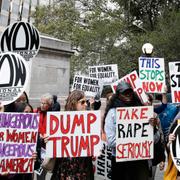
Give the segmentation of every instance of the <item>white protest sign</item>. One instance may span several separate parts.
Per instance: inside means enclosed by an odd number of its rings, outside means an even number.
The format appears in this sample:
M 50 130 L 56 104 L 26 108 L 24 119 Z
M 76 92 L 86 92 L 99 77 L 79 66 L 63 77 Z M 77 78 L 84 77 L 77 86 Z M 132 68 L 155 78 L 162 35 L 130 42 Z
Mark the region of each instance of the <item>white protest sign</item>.
M 153 128 L 154 127 L 149 124 L 149 119 L 152 117 L 153 113 L 153 107 L 151 106 L 144 106 L 140 107 L 127 107 L 117 108 L 116 111 L 116 162 L 131 161 L 145 159 L 152 159 L 153 157 L 153 136 L 154 138 L 153 132 Z
M 4 31 L 1 35 L 0 41 L 1 43 L 0 48 L 2 53 L 3 52 L 9 52 L 9 51 L 17 53 L 24 57 L 25 60 L 28 61 L 32 58 L 36 56 L 39 50 L 40 46 L 40 38 L 39 33 L 35 27 L 27 22 L 26 22 L 19 21 L 9 25 Z
M 111 147 L 110 149 L 105 141 L 102 141 L 102 149 L 100 155 L 94 159 L 93 163 L 94 167 L 94 179 L 97 180 L 110 180 L 111 178 L 111 160 L 112 152 Z
M 172 159 L 174 164 L 178 170 L 179 172 L 180 170 L 180 119 L 178 119 L 177 122 L 178 122 L 177 126 L 174 130 L 173 133 L 175 136 L 175 140 L 171 142 L 173 143 L 170 144 L 170 151 Z
M 169 62 L 169 69 L 170 77 L 171 89 L 172 103 L 180 103 L 180 62 Z
M 156 93 L 164 93 L 165 88 L 164 88 L 166 84 L 165 81 L 165 71 L 164 62 L 164 58 L 146 57 L 139 57 L 139 77 L 142 83 L 143 88 L 145 92 Z
M 102 80 L 104 85 L 106 85 L 110 84 L 115 81 L 119 79 L 118 73 L 118 69 L 117 64 L 108 64 L 110 65 L 105 65 L 93 66 L 89 66 L 89 76 L 95 78 L 101 79 Z
M 68 111 L 64 112 L 48 112 L 47 115 L 47 134 L 49 137 L 48 141 L 46 145 L 46 157 L 73 157 L 94 156 L 98 156 L 100 152 L 101 146 L 101 140 L 100 136 L 101 128 L 101 118 L 100 111 Z
M 0 173 L 5 172 L 9 172 L 10 174 L 23 173 L 32 173 L 34 170 L 34 161 L 32 157 L 33 153 L 36 152 L 36 148 L 38 132 L 39 124 L 39 114 L 33 113 L 0 113 Z
M 18 54 L 10 52 L 6 52 L 8 53 L 4 53 L 0 54 L 0 103 L 1 101 L 2 105 L 6 105 L 9 104 L 14 101 L 19 97 L 20 97 L 23 92 L 25 91 L 29 81 L 29 68 L 26 61 L 25 61 L 23 57 Z
M 119 82 L 124 81 L 128 82 L 131 86 L 134 91 L 143 103 L 147 103 L 148 102 L 148 98 L 144 91 L 143 86 L 142 88 L 142 84 L 140 80 L 136 71 L 131 72 L 130 74 L 128 74 L 117 81 L 111 84 L 112 89 L 114 93 L 116 92 L 116 88 Z
M 102 88 L 102 84 L 101 80 L 100 80 L 96 78 L 92 78 L 84 76 L 75 75 L 74 78 L 72 88 L 72 90 L 80 90 L 84 91 L 86 96 L 89 96 L 94 97 L 97 93 L 101 94 Z

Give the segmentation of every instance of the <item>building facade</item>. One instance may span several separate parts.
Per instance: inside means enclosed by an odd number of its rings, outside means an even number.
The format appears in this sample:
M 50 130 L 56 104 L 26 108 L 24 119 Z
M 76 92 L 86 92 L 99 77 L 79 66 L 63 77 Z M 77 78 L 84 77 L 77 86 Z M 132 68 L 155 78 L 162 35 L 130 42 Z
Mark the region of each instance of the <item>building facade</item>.
M 31 104 L 35 107 L 39 105 L 39 100 L 42 94 L 46 93 L 50 93 L 58 96 L 58 98 L 67 96 L 69 92 L 70 67 L 70 58 L 73 54 L 70 43 L 65 41 L 46 36 L 40 35 L 41 40 L 41 44 L 39 52 L 37 56 L 32 59 L 31 76 L 28 88 L 27 87 L 27 92 L 29 96 Z M 0 0 L 0 34 L 8 25 L 21 19 L 23 21 L 27 22 L 32 21 L 30 11 L 32 12 L 38 4 L 42 4 L 41 0 Z M 45 3 L 50 1 L 44 1 Z

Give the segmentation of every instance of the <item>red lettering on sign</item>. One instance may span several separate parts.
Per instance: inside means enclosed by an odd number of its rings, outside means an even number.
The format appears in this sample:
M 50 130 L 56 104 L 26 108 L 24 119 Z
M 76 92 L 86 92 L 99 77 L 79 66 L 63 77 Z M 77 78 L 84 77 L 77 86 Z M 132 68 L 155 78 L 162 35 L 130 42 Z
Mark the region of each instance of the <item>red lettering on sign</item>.
M 31 157 L 31 159 L 25 158 L 18 158 L 20 159 L 16 158 L 18 159 L 2 159 L 0 162 L 0 166 L 1 172 L 14 172 L 18 173 L 20 172 L 22 173 L 33 172 L 33 169 L 34 161 Z
M 145 91 L 146 92 L 161 92 L 162 90 L 163 83 L 161 82 L 142 82 L 143 88 Z
M 53 115 L 50 115 L 50 135 L 55 134 L 57 131 L 59 127 L 59 121 L 57 117 Z
M 135 143 L 119 144 L 117 147 L 117 159 L 127 159 L 125 158 L 131 159 L 136 158 L 136 159 L 140 158 L 144 159 L 151 158 L 150 149 L 151 151 L 151 146 L 153 145 L 152 141 L 147 141 L 143 142 Z
M 75 115 L 74 118 L 72 127 L 71 132 L 73 135 L 74 133 L 74 132 L 77 126 L 81 126 L 82 130 L 82 133 L 85 133 L 85 130 L 84 117 L 82 113 L 79 118 L 79 115 Z
M 142 119 L 146 119 L 149 117 L 147 116 L 148 108 L 146 107 L 143 107 L 139 108 L 135 108 L 127 109 L 123 109 L 121 108 L 116 110 L 119 112 L 119 120 L 123 119 L 124 120 L 133 120 Z
M 147 107 L 143 107 L 145 108 L 141 108 L 140 115 L 140 119 L 147 119 L 148 117 L 146 113 L 147 113 L 148 109 Z
M 96 115 L 92 113 L 88 113 L 87 118 L 87 133 L 90 133 L 91 128 L 91 124 L 93 124 L 96 120 Z
M 180 91 L 174 91 L 174 97 L 175 103 L 180 102 Z
M 135 81 L 137 80 L 137 76 L 135 74 L 131 74 L 130 77 L 131 81 L 131 85 L 134 90 L 136 88 Z

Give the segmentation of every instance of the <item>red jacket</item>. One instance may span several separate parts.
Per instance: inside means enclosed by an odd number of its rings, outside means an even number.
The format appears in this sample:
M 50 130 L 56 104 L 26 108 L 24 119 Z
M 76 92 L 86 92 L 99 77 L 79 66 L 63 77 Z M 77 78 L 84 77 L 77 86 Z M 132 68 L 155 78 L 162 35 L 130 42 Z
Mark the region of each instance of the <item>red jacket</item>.
M 41 111 L 40 108 L 36 108 L 38 109 L 34 110 L 35 113 L 39 113 L 40 114 L 39 125 L 39 129 L 38 130 L 40 134 L 40 135 L 44 136 L 42 135 L 46 134 L 46 126 L 47 112 Z

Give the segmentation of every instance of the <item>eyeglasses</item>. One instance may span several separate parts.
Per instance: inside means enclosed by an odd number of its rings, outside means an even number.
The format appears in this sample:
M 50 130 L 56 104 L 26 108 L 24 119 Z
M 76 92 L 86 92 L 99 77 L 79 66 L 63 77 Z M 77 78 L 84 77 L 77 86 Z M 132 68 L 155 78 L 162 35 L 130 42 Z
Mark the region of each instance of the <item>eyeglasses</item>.
M 85 104 L 87 100 L 85 99 L 80 99 L 78 102 L 82 103 L 80 104 L 83 105 Z

